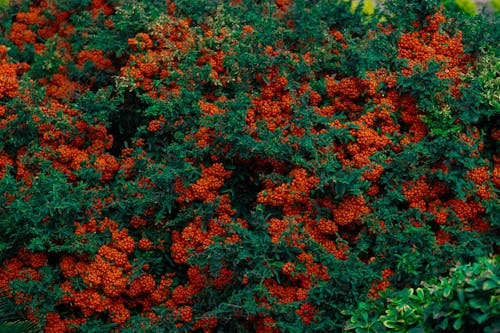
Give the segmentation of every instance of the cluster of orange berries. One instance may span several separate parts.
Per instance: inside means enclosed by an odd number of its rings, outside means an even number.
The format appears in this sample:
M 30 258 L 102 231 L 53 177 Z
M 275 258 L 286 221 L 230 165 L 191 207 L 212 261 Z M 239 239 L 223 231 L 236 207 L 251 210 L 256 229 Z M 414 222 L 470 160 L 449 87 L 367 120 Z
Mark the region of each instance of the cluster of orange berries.
M 22 51 L 24 50 L 25 44 L 35 44 L 36 40 L 36 34 L 29 29 L 27 24 L 19 22 L 13 22 L 10 33 L 10 39 L 15 43 L 18 48 Z
M 66 40 L 75 34 L 75 29 L 69 19 L 73 13 L 71 10 L 59 10 L 54 2 L 44 0 L 28 6 L 27 12 L 18 12 L 14 19 L 10 30 L 7 36 L 11 42 L 17 46 L 23 52 L 26 45 L 33 45 L 35 52 L 41 54 L 47 51 L 47 43 L 41 43 L 40 40 L 54 40 L 56 44 L 55 50 L 65 50 L 65 52 L 55 51 L 51 57 L 55 56 L 64 61 L 70 61 L 73 50 L 72 45 Z M 46 96 L 72 100 L 78 91 L 83 91 L 91 86 L 89 85 L 81 85 L 68 79 L 66 68 L 63 66 L 59 66 L 58 71 L 52 79 L 44 78 L 39 79 L 40 84 L 46 85 Z M 94 17 L 100 11 L 109 16 L 115 11 L 104 2 L 93 0 L 90 9 L 93 13 Z M 104 57 L 98 58 L 99 51 L 82 51 L 82 60 L 89 57 L 96 61 L 97 66 L 105 66 L 109 69 L 111 63 Z M 47 17 L 46 12 L 51 12 L 51 18 Z M 90 53 L 94 53 L 93 57 Z
M 490 167 L 486 165 L 481 167 L 477 167 L 467 172 L 467 177 L 474 182 L 474 191 L 477 196 L 482 200 L 498 200 L 498 194 L 493 190 L 495 186 L 499 188 L 498 184 L 500 184 L 500 169 L 497 162 L 495 163 L 492 170 L 490 172 Z M 493 157 L 494 162 L 495 162 L 495 157 Z
M 322 246 L 326 251 L 332 254 L 337 258 L 342 260 L 347 258 L 345 253 L 346 247 L 337 243 L 337 236 L 339 231 L 339 227 L 333 220 L 325 218 L 320 218 L 318 222 L 316 218 L 309 217 L 311 218 L 304 218 L 304 227 L 306 231 L 312 239 Z
M 213 143 L 216 137 L 216 131 L 214 128 L 199 126 L 199 127 L 194 135 L 190 134 L 186 135 L 186 141 L 193 137 L 196 141 L 199 147 L 204 148 Z M 198 105 L 199 104 L 202 116 L 203 117 L 215 115 L 221 115 L 227 113 L 224 109 L 219 107 L 214 103 L 203 101 L 199 101 Z M 214 149 L 220 150 L 225 150 L 225 148 L 219 146 Z
M 339 112 L 346 112 L 350 119 L 355 119 L 363 111 L 363 107 L 359 102 L 365 95 L 367 85 L 365 80 L 362 80 L 358 78 L 344 78 L 339 81 L 334 78 L 336 77 L 327 76 L 325 79 L 326 83 L 327 95 L 330 99 L 331 109 L 330 113 Z
M 43 276 L 37 271 L 48 263 L 48 260 L 45 254 L 37 252 L 34 253 L 22 247 L 18 252 L 16 257 L 4 261 L 0 270 L 0 290 L 7 290 L 9 293 L 9 284 L 11 280 L 26 279 L 40 280 Z
M 225 110 L 217 106 L 216 104 L 203 101 L 199 101 L 199 103 L 198 103 L 203 114 L 208 116 L 213 115 L 225 114 L 226 112 Z
M 297 259 L 305 265 L 306 269 L 304 273 L 303 279 L 304 287 L 308 288 L 312 288 L 312 282 L 321 280 L 326 281 L 330 279 L 330 277 L 326 266 L 316 262 L 312 254 L 304 251 L 297 256 Z
M 454 97 L 459 97 L 459 92 L 458 85 L 460 81 L 460 74 L 466 73 L 466 65 L 467 57 L 463 53 L 462 35 L 460 30 L 455 36 L 451 36 L 440 29 L 441 24 L 447 21 L 441 13 L 437 13 L 432 16 L 427 17 L 427 26 L 410 33 L 403 34 L 398 42 L 399 50 L 399 58 L 409 59 L 408 66 L 402 70 L 402 74 L 408 76 L 412 74 L 413 68 L 417 65 L 421 65 L 425 68 L 430 60 L 435 60 L 444 64 L 436 75 L 441 79 L 451 79 L 453 83 L 450 91 Z M 419 24 L 414 24 L 417 28 Z
M 448 208 L 444 206 L 440 200 L 436 200 L 429 203 L 429 207 L 428 211 L 434 214 L 435 218 L 434 221 L 439 225 L 443 225 L 447 224 L 449 215 L 450 213 Z
M 247 110 L 246 121 L 248 127 L 251 133 L 255 133 L 258 127 L 259 122 L 264 121 L 267 128 L 271 131 L 276 131 L 276 129 L 285 127 L 290 124 L 292 116 L 291 110 L 292 98 L 289 91 L 285 89 L 289 81 L 283 76 L 279 76 L 273 72 L 272 72 L 267 75 L 268 84 L 263 84 L 261 92 L 261 97 L 254 98 L 252 102 L 253 106 Z
M 266 288 L 280 303 L 285 304 L 302 301 L 307 298 L 308 293 L 308 289 L 304 289 L 302 286 L 295 284 L 290 285 L 282 284 L 278 283 L 275 279 L 267 279 L 263 282 Z
M 400 107 L 401 98 L 395 89 L 396 83 L 396 74 L 382 69 L 375 72 L 366 72 L 366 79 L 354 78 L 344 78 L 337 80 L 333 75 L 325 78 L 329 104 L 316 108 L 319 114 L 330 117 L 345 112 L 350 121 L 346 122 L 334 121 L 329 125 L 336 128 L 350 128 L 350 134 L 354 137 L 355 141 L 340 145 L 334 145 L 330 148 L 345 167 L 353 167 L 358 169 L 366 167 L 372 169 L 371 155 L 389 148 L 394 148 L 394 144 L 388 135 L 398 134 L 402 128 L 394 122 L 394 115 Z M 381 171 L 377 166 L 373 171 L 373 177 L 368 171 L 364 174 L 375 185 Z M 373 110 L 366 111 L 364 107 L 368 103 L 374 103 Z M 373 194 L 378 193 L 377 187 L 373 186 L 369 192 Z M 381 82 L 387 86 L 386 91 L 379 90 Z M 353 125 L 354 129 L 348 125 Z
M 62 319 L 59 313 L 49 312 L 45 317 L 45 325 L 43 328 L 44 333 L 52 333 L 71 332 L 76 331 L 70 327 L 77 326 L 85 323 L 86 319 L 84 318 L 66 318 Z
M 327 94 L 329 98 L 340 97 L 347 100 L 352 100 L 360 98 L 364 92 L 366 90 L 367 86 L 365 81 L 359 78 L 344 78 L 339 81 L 335 80 L 334 77 L 326 77 L 326 84 Z
M 345 37 L 341 32 L 334 28 L 333 27 L 330 31 L 330 35 L 333 37 L 336 42 L 340 43 L 340 46 L 344 49 L 348 48 Z M 339 50 L 333 50 L 334 53 L 337 54 L 339 53 Z
M 315 307 L 308 303 L 303 303 L 300 307 L 296 312 L 301 318 L 302 322 L 306 324 L 311 324 L 315 319 L 315 314 L 319 313 L 319 309 Z
M 474 168 L 474 169 L 467 172 L 467 176 L 477 185 L 482 185 L 482 184 L 490 179 L 490 171 L 488 166 L 482 166 L 484 167 L 480 167 Z
M 129 258 L 135 251 L 136 243 L 132 237 L 128 235 L 127 229 L 119 229 L 117 223 L 105 217 L 100 223 L 93 219 L 82 225 L 78 224 L 75 233 L 84 236 L 88 233 L 104 233 L 108 231 L 111 233 L 111 239 L 108 244 L 102 244 L 93 259 L 83 256 L 68 255 L 61 257 L 60 268 L 66 280 L 61 283 L 60 287 L 65 293 L 60 305 L 65 305 L 72 309 L 80 311 L 84 320 L 94 315 L 107 315 L 112 322 L 123 325 L 131 318 L 133 310 L 140 309 L 146 315 L 152 311 L 152 307 L 159 305 L 167 301 L 170 294 L 170 286 L 173 280 L 166 275 L 158 282 L 152 274 L 144 273 L 137 277 Z M 76 288 L 73 283 L 75 278 L 80 278 L 85 288 Z M 64 327 L 65 321 L 58 321 L 54 318 L 52 327 Z M 143 269 L 148 269 L 148 265 L 144 265 Z M 67 328 L 60 332 L 69 332 Z M 149 242 L 143 237 L 142 242 Z
M 379 179 L 384 171 L 384 167 L 382 165 L 378 164 L 373 164 L 375 165 L 370 165 L 370 168 L 365 171 L 362 176 L 363 179 L 371 181 L 372 183 L 376 183 Z
M 495 187 L 499 190 L 500 190 L 500 155 L 494 155 L 493 157 L 494 167 L 493 165 L 492 178 L 492 182 Z
M 243 227 L 247 227 L 246 221 L 239 219 L 233 220 L 234 211 L 229 212 L 217 210 L 216 216 L 205 223 L 199 215 L 194 220 L 190 222 L 180 231 L 176 230 L 172 231 L 172 244 L 170 248 L 172 260 L 178 264 L 186 264 L 188 259 L 192 256 L 192 252 L 203 252 L 213 241 L 213 237 L 222 237 L 226 243 L 234 243 L 240 241 L 239 236 L 233 231 L 232 226 L 238 224 Z
M 275 185 L 270 182 L 269 187 L 260 192 L 257 197 L 257 203 L 283 207 L 284 212 L 284 216 L 291 216 L 296 215 L 303 211 L 304 207 L 309 207 L 312 203 L 310 197 L 310 193 L 319 182 L 318 178 L 314 176 L 308 176 L 306 170 L 302 168 L 296 168 L 288 173 L 292 180 L 291 180 L 290 184 L 283 184 Z
M 113 65 L 110 59 L 107 58 L 102 50 L 94 49 L 89 50 L 84 50 L 80 51 L 77 57 L 77 61 L 76 63 L 79 69 L 83 69 L 84 64 L 89 61 L 94 65 L 97 70 L 103 70 L 114 71 Z
M 183 228 L 182 232 L 175 230 L 172 233 L 172 244 L 170 249 L 171 253 L 171 256 L 175 263 L 180 264 L 185 264 L 190 256 L 189 250 L 199 252 L 203 251 L 206 247 L 212 243 L 211 236 L 215 236 L 217 234 L 210 234 L 203 232 L 201 217 L 198 217 Z
M 219 321 L 215 317 L 211 316 L 209 317 L 201 317 L 194 322 L 193 326 L 193 330 L 198 330 L 202 329 L 204 333 L 208 333 L 213 332 L 217 326 Z
M 91 155 L 95 155 L 96 160 L 94 164 L 95 169 L 102 173 L 101 181 L 104 183 L 112 179 L 117 172 L 123 167 L 119 161 L 113 156 L 104 152 L 112 147 L 113 143 L 113 137 L 102 124 L 90 125 L 81 118 L 81 112 L 61 104 L 55 100 L 50 103 L 51 107 L 40 107 L 41 115 L 39 116 L 35 114 L 40 144 L 47 150 L 34 154 L 37 156 L 44 159 L 52 161 L 54 167 L 66 174 L 70 180 L 74 181 L 76 178 L 74 171 L 78 171 L 82 166 L 91 167 L 90 161 Z M 60 128 L 61 119 L 65 120 L 67 125 L 67 129 Z M 21 155 L 19 151 L 17 156 Z
M 269 293 L 282 304 L 289 304 L 293 303 L 300 304 L 307 299 L 310 289 L 316 286 L 322 281 L 328 281 L 330 277 L 326 266 L 316 262 L 313 255 L 304 250 L 296 256 L 297 262 L 287 262 L 282 265 L 280 273 L 281 278 L 278 280 L 274 278 L 269 278 L 264 281 L 264 285 Z M 306 313 L 302 313 L 296 312 L 306 321 Z M 300 308 L 304 308 L 305 302 Z
M 261 333 L 279 333 L 280 331 L 277 326 L 275 321 L 272 317 L 268 316 L 260 315 L 255 315 L 257 316 L 252 316 L 248 319 L 255 324 L 255 331 Z
M 320 182 L 316 176 L 308 176 L 306 169 L 297 168 L 292 170 L 289 174 L 292 179 L 290 183 L 276 184 L 272 182 L 265 182 L 265 189 L 258 193 L 257 202 L 259 203 L 283 208 L 283 219 L 273 217 L 268 220 L 268 231 L 274 244 L 279 242 L 286 233 L 285 240 L 298 247 L 303 248 L 303 243 L 299 240 L 306 235 L 300 235 L 298 225 L 301 223 L 309 236 L 338 258 L 345 259 L 345 245 L 339 245 L 335 239 L 340 227 L 344 227 L 361 222 L 364 215 L 370 212 L 363 196 L 347 196 L 339 203 L 335 204 L 330 200 L 323 198 L 315 200 L 310 197 L 311 190 Z M 332 215 L 332 219 L 324 218 L 316 220 L 313 207 L 315 202 L 321 207 L 328 208 Z
M 142 32 L 137 34 L 134 38 L 129 38 L 128 40 L 128 44 L 132 49 L 134 51 L 145 51 L 153 48 L 154 44 L 152 40 L 148 34 Z
M 476 219 L 479 215 L 485 211 L 485 208 L 478 202 L 471 200 L 466 201 L 458 199 L 452 199 L 448 201 L 448 203 L 453 211 L 460 221 L 466 224 L 472 220 Z
M 440 199 L 446 194 L 450 192 L 444 183 L 436 182 L 430 183 L 423 176 L 415 181 L 404 182 L 402 192 L 405 196 L 410 208 L 417 208 L 425 212 L 431 212 L 434 216 L 434 222 L 440 225 L 448 225 L 454 220 L 450 218 L 451 212 L 455 216 L 463 227 L 467 229 L 479 231 L 485 231 L 489 229 L 489 225 L 484 219 L 482 215 L 485 211 L 485 208 L 480 201 L 475 201 L 472 197 L 465 200 L 456 199 L 456 198 L 445 200 Z M 487 189 L 483 183 L 490 179 L 489 171 L 489 167 L 479 167 L 468 172 L 468 175 L 476 184 L 475 194 L 482 198 L 481 190 L 485 191 L 485 195 L 484 199 L 489 199 L 491 194 Z
M 227 84 L 225 76 L 225 69 L 223 63 L 225 57 L 225 53 L 221 50 L 213 51 L 206 49 L 202 50 L 202 55 L 198 58 L 197 65 L 202 66 L 209 64 L 211 67 L 210 78 L 216 82 L 220 80 L 221 84 L 223 85 Z M 211 35 L 211 31 L 207 31 L 206 33 L 208 37 Z M 222 39 L 222 36 L 218 37 Z M 222 30 L 224 31 L 224 27 Z
M 171 297 L 164 303 L 168 308 L 173 309 L 174 318 L 176 321 L 176 327 L 179 328 L 183 327 L 186 323 L 192 323 L 193 330 L 202 329 L 206 332 L 211 332 L 217 326 L 218 322 L 217 318 L 211 317 L 201 316 L 193 322 L 195 315 L 193 307 L 193 296 L 200 292 L 204 288 L 206 288 L 208 281 L 208 277 L 205 269 L 201 269 L 197 266 L 190 266 L 188 269 L 188 282 L 184 285 L 179 285 L 172 290 Z M 227 272 L 221 272 L 220 276 L 222 280 L 226 279 L 227 275 L 226 273 L 232 275 L 232 272 L 227 271 Z
M 95 164 L 98 170 L 102 173 L 101 180 L 102 183 L 105 183 L 112 179 L 115 174 L 120 170 L 120 165 L 116 158 L 109 154 L 105 153 L 98 156 Z
M 179 319 L 183 322 L 188 323 L 192 321 L 193 319 L 193 312 L 192 307 L 188 306 L 184 306 L 179 309 L 175 309 L 174 312 L 174 317 Z
M 176 199 L 180 203 L 189 203 L 198 200 L 204 202 L 213 202 L 218 195 L 218 191 L 224 184 L 225 180 L 229 179 L 232 174 L 231 170 L 226 170 L 221 163 L 215 163 L 209 167 L 202 166 L 202 177 L 184 191 L 179 183 L 176 189 L 181 195 Z
M 144 237 L 139 240 L 138 245 L 139 249 L 143 251 L 148 251 L 153 249 L 153 243 L 148 238 L 144 238 Z
M 132 297 L 136 297 L 151 294 L 156 288 L 156 282 L 152 275 L 148 274 L 143 274 L 138 278 L 132 281 L 129 288 L 128 294 Z
M 271 241 L 274 243 L 278 243 L 285 232 L 291 231 L 295 234 L 297 230 L 296 220 L 292 219 L 280 219 L 272 217 L 267 221 L 268 225 L 267 230 L 271 237 Z
M 5 97 L 12 98 L 16 97 L 18 94 L 19 83 L 18 82 L 18 76 L 22 74 L 29 69 L 29 65 L 24 63 L 7 63 L 7 53 L 8 51 L 6 45 L 0 45 L 0 99 Z
M 200 148 L 204 148 L 208 146 L 214 142 L 215 136 L 215 130 L 211 128 L 200 126 L 197 131 L 194 135 L 195 140 L 196 139 L 197 143 Z M 189 139 L 190 135 L 186 137 Z
M 112 179 L 115 174 L 120 170 L 121 166 L 114 156 L 104 152 L 104 150 L 109 149 L 113 143 L 113 138 L 107 132 L 106 128 L 99 125 L 95 126 L 91 126 L 80 120 L 77 125 L 82 128 L 85 128 L 85 132 L 81 133 L 79 137 L 74 137 L 56 128 L 49 120 L 49 122 L 39 123 L 38 128 L 41 132 L 41 137 L 40 142 L 44 147 L 49 148 L 54 153 L 40 153 L 47 159 L 52 161 L 55 168 L 67 174 L 71 181 L 75 179 L 73 172 L 79 170 L 83 166 L 90 166 L 90 154 L 97 154 L 94 166 L 98 171 L 102 173 L 101 180 L 104 183 Z M 90 145 L 81 148 L 84 137 L 90 141 Z
M 46 87 L 46 94 L 47 98 L 51 98 L 60 101 L 74 101 L 77 95 L 80 91 L 84 91 L 90 87 L 90 84 L 84 85 L 78 82 L 72 81 L 69 79 L 68 74 L 62 65 L 59 72 L 54 74 L 52 78 L 44 77 L 38 80 L 40 84 Z
M 349 246 L 347 241 L 352 238 L 356 234 L 354 233 L 352 237 L 346 230 L 352 230 L 356 228 L 357 224 L 355 225 L 349 225 L 345 228 L 338 230 L 334 235 L 330 234 L 331 230 L 330 229 L 325 232 L 321 229 L 324 227 L 316 225 L 315 228 L 306 228 L 311 238 L 315 240 L 319 244 L 328 252 L 335 256 L 338 260 L 346 260 L 347 258 Z M 338 227 L 335 223 L 334 229 Z M 331 224 L 328 224 L 327 227 L 331 226 Z
M 360 219 L 366 214 L 370 212 L 369 208 L 366 204 L 364 196 L 357 196 L 349 195 L 344 197 L 344 200 L 334 207 L 331 212 L 332 213 L 333 221 L 339 226 L 345 226 L 349 225 L 353 223 L 360 222 Z
M 0 63 L 0 98 L 6 97 L 13 98 L 17 96 L 18 92 L 18 85 L 17 74 L 19 66 L 18 64 L 14 64 Z
M 137 53 L 130 55 L 125 66 L 120 69 L 119 78 L 127 82 L 131 80 L 135 86 L 140 88 L 147 92 L 150 97 L 163 99 L 167 98 L 168 93 L 178 93 L 178 86 L 176 81 L 166 82 L 168 77 L 175 71 L 179 74 L 183 74 L 181 70 L 177 68 L 177 64 L 179 52 L 185 52 L 194 46 L 195 35 L 189 27 L 189 20 L 177 19 L 171 16 L 165 17 L 161 23 L 155 23 L 152 27 L 151 31 L 147 33 L 141 32 L 134 37 L 129 39 L 128 43 L 131 49 Z M 157 85 L 152 83 L 158 80 L 162 80 L 162 85 Z
M 361 168 L 370 164 L 370 156 L 376 152 L 381 150 L 385 147 L 391 145 L 392 141 L 385 135 L 379 135 L 375 129 L 367 127 L 362 127 L 358 129 L 351 130 L 351 135 L 357 139 L 356 143 L 351 143 L 347 144 L 347 151 L 352 157 L 352 163 L 355 168 Z
M 432 194 L 432 192 L 429 185 L 424 177 L 420 177 L 417 181 L 411 181 L 403 183 L 402 193 L 406 198 L 409 203 L 410 208 L 419 208 L 425 211 L 427 208 L 427 204 L 428 200 Z
M 33 114 L 32 118 L 37 125 L 41 146 L 52 151 L 34 153 L 39 157 L 53 161 L 53 166 L 68 175 L 69 180 L 76 181 L 76 176 L 72 173 L 80 169 L 82 163 L 89 161 L 89 155 L 93 153 L 102 154 L 105 149 L 109 149 L 113 142 L 105 127 L 100 125 L 91 126 L 81 119 L 81 113 L 77 110 L 71 108 L 65 104 L 59 103 L 58 98 L 64 97 L 56 92 L 51 90 L 51 86 L 57 89 L 63 89 L 63 96 L 70 98 L 69 94 L 80 89 L 77 83 L 68 82 L 66 77 L 62 72 L 54 74 L 50 82 L 41 82 L 47 78 L 42 78 L 40 82 L 48 85 L 47 94 L 47 102 L 50 107 L 42 106 L 38 108 L 43 114 Z M 5 96 L 12 98 L 18 95 L 17 76 L 28 68 L 23 64 L 7 64 L 5 58 L 6 50 L 5 46 L 0 46 L 2 74 L 0 74 L 0 98 Z M 120 167 L 119 163 L 110 154 L 98 155 L 96 165 L 103 173 L 103 182 L 110 180 Z M 26 156 L 27 150 L 20 149 L 17 153 L 17 173 L 19 179 L 23 178 L 27 184 L 31 185 L 32 174 L 29 166 L 21 162 Z M 0 107 L 0 128 L 8 124 L 6 123 L 16 119 L 17 115 L 13 114 L 7 114 L 5 107 Z M 55 123 L 60 123 L 62 119 L 68 123 L 72 130 L 63 130 Z M 27 95 L 22 94 L 22 98 L 28 103 L 32 103 L 31 98 Z M 90 142 L 85 149 L 82 149 L 84 142 Z M 0 170 L 9 162 L 5 161 Z
M 209 167 L 202 167 L 202 174 L 200 179 L 186 189 L 178 178 L 176 185 L 176 190 L 180 195 L 177 200 L 182 205 L 198 200 L 204 202 L 213 202 L 218 198 L 218 205 L 214 210 L 214 216 L 207 221 L 203 221 L 201 216 L 197 216 L 180 230 L 172 230 L 172 244 L 170 248 L 170 254 L 173 261 L 178 264 L 187 264 L 189 258 L 195 253 L 205 251 L 208 246 L 213 243 L 215 237 L 221 238 L 226 243 L 240 242 L 239 236 L 233 230 L 232 225 L 237 224 L 247 228 L 247 222 L 239 218 L 233 221 L 233 216 L 236 212 L 231 206 L 231 200 L 228 194 L 219 195 L 219 191 L 227 179 L 231 176 L 232 172 L 225 169 L 223 165 L 218 162 Z M 211 279 L 202 276 L 201 271 L 190 266 L 188 270 L 189 282 L 187 288 L 180 286 L 174 290 L 171 307 L 183 304 L 174 296 L 184 290 L 192 296 L 209 283 L 216 288 L 222 288 L 233 281 L 233 272 L 224 268 L 218 277 Z
M 11 166 L 13 165 L 13 161 L 12 160 L 4 151 L 0 152 L 0 179 L 2 179 L 5 173 L 7 166 Z
M 389 278 L 394 272 L 389 268 L 387 268 L 382 270 L 382 279 L 373 282 L 368 294 L 370 298 L 375 298 L 379 297 L 379 292 L 384 291 L 390 286 Z

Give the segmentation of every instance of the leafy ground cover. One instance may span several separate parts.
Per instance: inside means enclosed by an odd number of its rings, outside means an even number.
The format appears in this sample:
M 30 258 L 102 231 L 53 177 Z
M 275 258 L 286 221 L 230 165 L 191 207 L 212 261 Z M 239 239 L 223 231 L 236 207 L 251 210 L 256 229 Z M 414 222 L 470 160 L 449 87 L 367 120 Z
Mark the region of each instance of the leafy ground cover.
M 347 328 L 365 332 L 358 307 L 381 321 L 378 330 L 394 330 L 398 318 L 386 294 L 408 299 L 416 289 L 430 305 L 437 300 L 418 287 L 424 282 L 436 284 L 456 266 L 499 254 L 500 214 L 500 139 L 499 22 L 497 13 L 469 14 L 454 3 L 392 1 L 368 14 L 348 1 L 307 0 L 245 1 L 103 1 L 18 1 L 1 8 L 0 72 L 0 289 L 11 310 L 48 332 L 339 332 Z M 474 302 L 475 316 L 484 322 L 499 309 Z M 489 278 L 488 296 L 498 300 L 498 281 L 478 268 L 479 279 Z M 425 316 L 419 313 L 404 325 L 405 329 Z M 466 328 L 448 319 L 457 332 Z

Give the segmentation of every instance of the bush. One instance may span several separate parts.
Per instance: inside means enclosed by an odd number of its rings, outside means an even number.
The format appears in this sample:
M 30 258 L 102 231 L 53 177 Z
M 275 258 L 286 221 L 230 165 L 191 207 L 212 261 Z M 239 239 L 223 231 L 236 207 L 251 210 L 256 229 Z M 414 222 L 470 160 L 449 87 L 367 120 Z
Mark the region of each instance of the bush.
M 421 287 L 398 290 L 392 290 L 384 293 L 381 299 L 371 302 L 363 302 L 359 304 L 357 310 L 353 312 L 350 320 L 346 326 L 346 330 L 353 330 L 357 332 L 381 332 L 386 331 L 409 332 L 448 332 L 452 331 L 463 332 L 477 331 L 486 332 L 497 332 L 500 324 L 499 318 L 500 312 L 500 289 L 499 268 L 498 264 L 500 256 L 490 258 L 481 258 L 472 264 L 458 265 L 450 270 L 450 277 L 442 278 L 436 283 L 423 283 Z
M 349 318 L 345 313 L 388 288 L 408 289 L 443 275 L 458 262 L 466 262 L 498 252 L 500 169 L 498 150 L 500 124 L 497 116 L 496 79 L 490 72 L 498 62 L 498 21 L 494 13 L 469 16 L 436 1 L 391 1 L 369 15 L 347 1 L 308 0 L 244 1 L 25 1 L 12 2 L 1 10 L 0 59 L 0 283 L 14 310 L 38 324 L 47 332 L 175 331 L 180 332 L 340 332 Z

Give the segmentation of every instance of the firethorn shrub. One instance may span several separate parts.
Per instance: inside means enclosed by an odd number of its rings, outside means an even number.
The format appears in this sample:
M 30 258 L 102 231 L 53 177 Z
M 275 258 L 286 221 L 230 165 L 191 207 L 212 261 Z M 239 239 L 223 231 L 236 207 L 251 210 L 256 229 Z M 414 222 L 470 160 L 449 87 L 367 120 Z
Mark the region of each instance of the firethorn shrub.
M 482 12 L 472 17 L 439 1 L 391 1 L 364 14 L 362 2 L 315 0 L 224 1 L 20 0 L 11 2 L 0 11 L 0 290 L 15 312 L 49 332 L 340 332 L 353 321 L 352 312 L 361 307 L 372 316 L 384 316 L 386 324 L 398 320 L 397 303 L 382 301 L 381 294 L 412 298 L 411 289 L 424 294 L 425 312 L 413 314 L 412 325 L 441 305 L 440 295 L 417 289 L 423 281 L 436 281 L 458 263 L 467 264 L 498 253 L 500 220 L 500 123 L 498 99 L 499 14 Z M 448 323 L 462 328 L 454 312 Z

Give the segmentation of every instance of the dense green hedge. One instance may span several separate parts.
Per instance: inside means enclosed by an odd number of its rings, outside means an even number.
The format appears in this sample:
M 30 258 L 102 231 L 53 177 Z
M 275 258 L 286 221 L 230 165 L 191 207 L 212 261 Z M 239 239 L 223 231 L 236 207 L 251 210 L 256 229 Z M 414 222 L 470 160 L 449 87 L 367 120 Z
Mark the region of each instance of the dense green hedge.
M 360 303 L 346 326 L 346 330 L 353 330 L 357 332 L 382 332 L 389 331 L 414 333 L 419 332 L 497 332 L 500 325 L 500 269 L 498 264 L 500 257 L 488 258 L 480 258 L 476 263 L 465 265 L 458 265 L 450 271 L 450 276 L 434 284 L 426 283 L 416 289 L 410 288 L 397 291 L 391 291 L 384 293 L 383 297 L 373 301 Z

